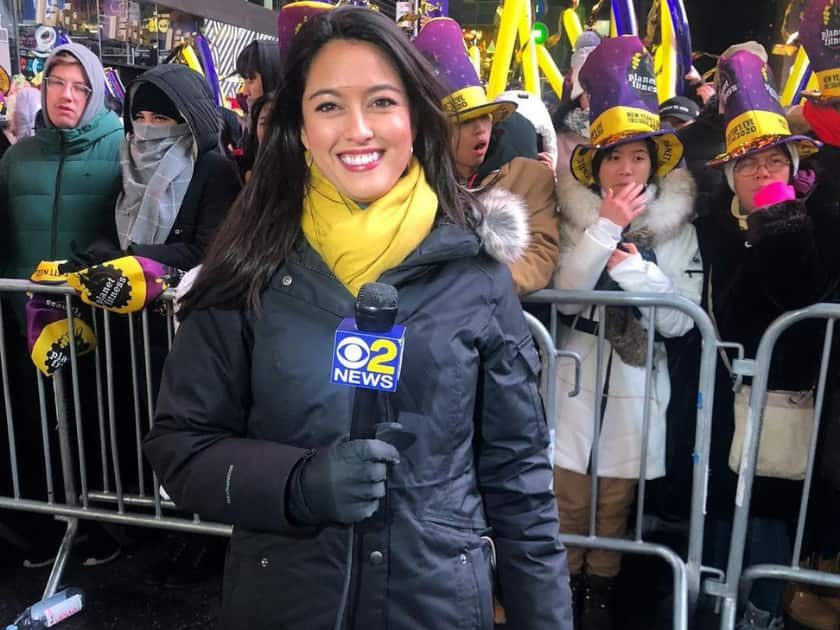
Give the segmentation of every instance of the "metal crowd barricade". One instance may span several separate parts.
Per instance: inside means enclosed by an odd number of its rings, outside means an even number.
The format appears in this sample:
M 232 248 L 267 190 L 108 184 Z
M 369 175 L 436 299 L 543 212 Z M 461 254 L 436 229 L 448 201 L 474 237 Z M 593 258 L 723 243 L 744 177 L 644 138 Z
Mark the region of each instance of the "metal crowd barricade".
M 24 496 L 21 487 L 16 431 L 9 377 L 10 367 L 4 316 L 0 312 L 0 367 L 12 482 L 12 496 L 0 496 L 0 508 L 48 514 L 66 522 L 66 530 L 44 592 L 44 599 L 55 593 L 70 555 L 79 519 L 187 532 L 230 536 L 232 526 L 201 521 L 198 515 L 180 516 L 171 512 L 176 508 L 172 501 L 161 497 L 158 479 L 143 458 L 140 440 L 153 423 L 152 361 L 150 351 L 150 309 L 134 315 L 115 315 L 99 309 L 90 309 L 98 343 L 92 357 L 77 357 L 72 302 L 75 292 L 71 287 L 34 284 L 27 281 L 2 279 L 0 283 L 0 295 L 5 301 L 11 294 L 22 300 L 25 292 L 63 297 L 70 318 L 70 361 L 48 380 L 30 361 L 29 366 L 36 373 L 41 427 L 43 462 L 23 462 L 23 466 L 43 465 L 46 473 L 44 491 L 37 496 Z M 124 485 L 117 435 L 119 424 L 133 422 L 135 441 L 132 454 L 137 470 L 137 492 L 129 493 Z M 130 360 L 133 418 L 119 417 L 116 403 L 114 357 Z M 79 361 L 94 361 L 96 400 L 81 400 Z M 54 415 L 64 497 L 56 496 L 53 479 L 55 474 L 51 443 L 50 410 Z M 167 292 L 159 303 L 165 309 L 166 347 L 171 347 L 174 319 L 172 301 L 173 292 Z M 127 319 L 129 348 L 114 348 L 111 325 L 119 319 Z M 97 422 L 99 450 L 94 454 L 87 446 L 83 425 Z M 101 466 L 101 479 L 89 479 L 87 464 L 95 454 Z M 49 380 L 52 385 L 52 401 L 48 401 Z M 151 488 L 147 487 L 146 479 L 151 479 Z
M 596 509 L 598 498 L 598 452 L 602 415 L 601 405 L 594 405 L 591 475 L 590 514 L 588 535 L 561 534 L 561 539 L 566 545 L 659 557 L 669 565 L 673 572 L 673 629 L 687 630 L 688 619 L 700 596 L 701 575 L 705 573 L 720 575 L 720 571 L 702 566 L 702 556 L 712 414 L 718 342 L 713 324 L 703 309 L 693 302 L 675 294 L 648 294 L 600 291 L 563 291 L 545 290 L 523 297 L 525 303 L 551 304 L 552 336 L 556 348 L 557 306 L 567 304 L 594 306 L 598 311 L 598 321 L 605 322 L 606 306 L 634 307 L 647 315 L 649 321 L 654 321 L 659 308 L 675 309 L 691 317 L 702 338 L 693 466 L 693 476 L 688 551 L 685 562 L 673 549 L 644 541 L 642 537 L 642 517 L 646 486 L 646 466 L 650 421 L 655 331 L 652 325 L 647 332 L 646 374 L 640 475 L 637 493 L 636 527 L 632 540 L 600 537 L 596 535 Z M 595 392 L 603 392 L 603 375 L 605 340 L 604 326 L 598 326 Z M 547 390 L 546 408 L 550 423 L 554 421 L 558 393 L 556 387 Z M 555 379 L 553 363 L 544 366 L 551 374 L 550 381 Z
M 840 575 L 799 568 L 800 562 L 820 424 L 825 394 L 835 321 L 840 319 L 840 304 L 817 304 L 807 308 L 782 315 L 771 324 L 762 336 L 755 360 L 740 361 L 738 366 L 732 366 L 743 376 L 753 376 L 737 490 L 733 525 L 725 583 L 709 582 L 705 591 L 722 599 L 723 604 L 720 623 L 721 630 L 735 629 L 739 593 L 748 593 L 749 586 L 757 579 L 787 580 L 812 585 L 840 589 Z M 826 319 L 826 328 L 816 393 L 812 436 L 799 512 L 794 548 L 790 565 L 761 564 L 747 567 L 743 567 L 752 490 L 755 476 L 763 420 L 768 390 L 768 376 L 775 345 L 780 336 L 792 326 L 803 320 Z

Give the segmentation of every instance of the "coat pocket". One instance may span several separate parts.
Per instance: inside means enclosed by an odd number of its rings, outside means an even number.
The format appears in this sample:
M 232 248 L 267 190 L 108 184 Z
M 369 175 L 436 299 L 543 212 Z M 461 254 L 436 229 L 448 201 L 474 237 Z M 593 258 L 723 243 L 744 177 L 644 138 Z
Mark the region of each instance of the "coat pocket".
M 436 539 L 442 561 L 451 571 L 450 587 L 454 595 L 454 609 L 457 613 L 456 628 L 464 630 L 492 630 L 494 626 L 493 577 L 490 542 L 476 531 L 462 528 L 435 519 L 424 522 L 428 533 Z
M 319 627 L 331 627 L 335 614 L 334 604 L 339 601 L 343 579 L 343 572 L 336 569 L 336 559 L 344 558 L 344 540 L 340 531 L 321 530 L 317 535 L 295 537 L 234 529 L 225 566 L 221 628 L 225 630 Z M 325 602 L 323 607 L 313 611 L 311 601 Z
M 517 360 L 524 364 L 529 374 L 532 378 L 531 382 L 526 383 L 534 410 L 534 417 L 538 419 L 537 423 L 540 437 L 548 443 L 549 437 L 549 427 L 548 427 L 544 404 L 540 390 L 540 377 L 542 366 L 539 355 L 530 336 L 528 336 L 517 345 Z

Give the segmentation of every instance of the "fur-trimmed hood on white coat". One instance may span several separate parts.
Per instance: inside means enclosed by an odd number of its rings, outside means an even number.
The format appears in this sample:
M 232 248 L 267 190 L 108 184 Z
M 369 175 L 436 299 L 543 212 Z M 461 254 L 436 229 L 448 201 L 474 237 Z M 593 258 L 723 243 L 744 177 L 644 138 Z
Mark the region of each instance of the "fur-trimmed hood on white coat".
M 676 169 L 655 184 L 648 185 L 646 193 L 649 197 L 647 209 L 630 226 L 624 237 L 626 241 L 649 248 L 674 238 L 693 217 L 696 194 L 696 185 L 692 176 L 686 169 Z M 558 196 L 561 228 L 565 235 L 579 234 L 598 221 L 602 197 L 573 178 L 571 174 L 563 173 L 558 182 Z M 561 242 L 561 250 L 567 250 L 573 243 Z

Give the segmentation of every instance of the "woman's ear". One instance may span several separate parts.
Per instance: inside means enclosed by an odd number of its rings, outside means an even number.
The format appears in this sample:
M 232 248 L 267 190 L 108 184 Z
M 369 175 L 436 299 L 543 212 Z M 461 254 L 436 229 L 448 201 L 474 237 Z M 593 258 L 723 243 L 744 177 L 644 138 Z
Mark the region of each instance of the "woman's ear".
M 308 138 L 305 130 L 302 126 L 300 132 L 300 138 L 301 142 L 306 150 L 309 151 L 309 147 Z

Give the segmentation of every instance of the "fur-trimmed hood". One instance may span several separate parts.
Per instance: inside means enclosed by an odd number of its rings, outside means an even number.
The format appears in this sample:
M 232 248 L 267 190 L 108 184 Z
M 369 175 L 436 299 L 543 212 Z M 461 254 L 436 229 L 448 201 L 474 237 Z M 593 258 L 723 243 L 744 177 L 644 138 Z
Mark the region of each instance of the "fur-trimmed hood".
M 647 193 L 651 199 L 644 213 L 631 223 L 624 239 L 645 247 L 651 247 L 675 237 L 685 224 L 693 220 L 696 195 L 696 186 L 692 175 L 685 169 L 676 169 L 647 188 Z M 575 232 L 581 232 L 597 222 L 602 202 L 601 196 L 574 179 L 570 173 L 563 173 L 558 182 L 558 193 L 560 220 L 565 229 Z
M 515 263 L 522 255 L 530 244 L 529 211 L 523 198 L 499 186 L 490 186 L 479 191 L 474 191 L 481 207 L 475 209 L 476 231 L 485 252 L 493 258 L 505 264 Z

